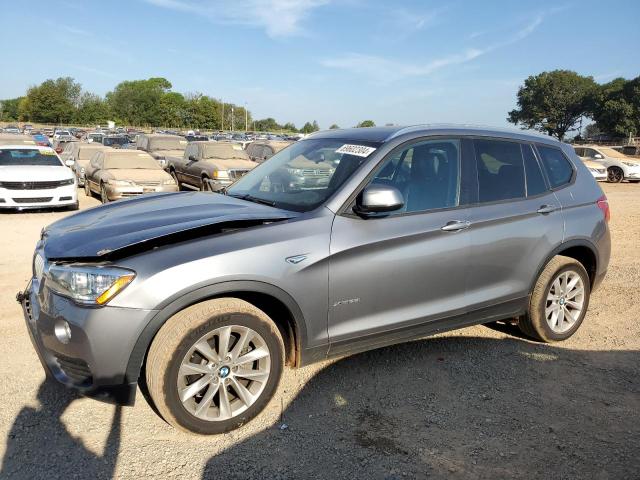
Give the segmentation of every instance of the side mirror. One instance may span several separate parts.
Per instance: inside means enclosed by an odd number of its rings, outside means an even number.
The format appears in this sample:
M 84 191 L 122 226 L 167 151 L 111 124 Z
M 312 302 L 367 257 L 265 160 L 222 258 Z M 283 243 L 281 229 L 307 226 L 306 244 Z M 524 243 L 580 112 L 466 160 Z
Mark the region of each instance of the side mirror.
M 387 185 L 377 185 L 373 184 L 366 187 L 359 196 L 353 209 L 356 214 L 365 217 L 372 214 L 396 211 L 400 209 L 404 206 L 404 198 L 397 188 Z
M 69 167 L 72 167 L 74 164 L 75 163 L 73 159 L 69 159 L 65 160 L 65 165 Z
M 193 162 L 197 161 L 197 160 L 196 156 L 192 155 L 189 155 L 188 160 L 191 161 L 195 161 Z
M 600 153 L 596 153 L 594 156 L 595 159 L 602 159 L 604 158 L 603 155 L 599 154 Z

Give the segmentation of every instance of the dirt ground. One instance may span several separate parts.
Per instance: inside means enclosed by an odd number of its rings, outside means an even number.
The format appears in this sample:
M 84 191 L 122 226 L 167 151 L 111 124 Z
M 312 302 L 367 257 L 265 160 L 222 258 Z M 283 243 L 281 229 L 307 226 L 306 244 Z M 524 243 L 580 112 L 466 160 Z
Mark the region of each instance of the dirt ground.
M 69 212 L 0 214 L 0 376 L 0 455 L 2 459 L 0 478 L 135 478 L 146 477 L 224 478 L 555 478 L 638 479 L 640 468 L 640 184 L 603 185 L 612 208 L 613 253 L 606 282 L 594 293 L 584 326 L 567 342 L 550 346 L 527 341 L 511 333 L 480 326 L 285 372 L 279 392 L 264 414 L 235 432 L 210 438 L 187 435 L 173 430 L 154 414 L 140 395 L 135 408 L 119 408 L 76 396 L 44 380 L 44 374 L 31 345 L 15 295 L 30 279 L 32 252 L 41 228 Z M 98 203 L 80 195 L 82 208 Z

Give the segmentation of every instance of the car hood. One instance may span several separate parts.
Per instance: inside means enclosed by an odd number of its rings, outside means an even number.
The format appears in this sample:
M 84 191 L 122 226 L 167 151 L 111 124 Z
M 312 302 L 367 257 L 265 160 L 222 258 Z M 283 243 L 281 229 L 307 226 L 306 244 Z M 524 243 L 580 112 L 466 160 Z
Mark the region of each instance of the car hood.
M 271 222 L 286 220 L 299 215 L 297 213 L 257 204 L 218 194 L 203 192 L 183 192 L 144 195 L 130 200 L 120 201 L 86 210 L 58 221 L 43 230 L 42 239 L 45 256 L 49 259 L 107 259 L 125 255 L 129 252 L 145 250 L 161 245 L 219 233 L 227 229 L 245 228 Z
M 73 178 L 73 173 L 68 167 L 60 165 L 58 166 L 39 166 L 21 165 L 19 166 L 0 166 L 0 181 L 50 181 L 63 180 Z
M 155 181 L 170 180 L 171 176 L 163 170 L 158 168 L 159 169 L 109 169 L 105 170 L 110 176 L 110 178 L 117 180 L 127 180 L 136 182 L 141 181 Z

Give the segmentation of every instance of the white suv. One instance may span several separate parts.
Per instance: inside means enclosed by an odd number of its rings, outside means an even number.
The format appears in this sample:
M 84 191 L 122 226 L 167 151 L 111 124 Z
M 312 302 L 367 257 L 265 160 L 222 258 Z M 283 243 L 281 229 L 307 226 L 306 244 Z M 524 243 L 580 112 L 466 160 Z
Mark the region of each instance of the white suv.
M 614 183 L 618 183 L 627 180 L 635 183 L 640 182 L 640 160 L 629 157 L 617 151 L 610 147 L 586 145 L 588 146 L 574 146 L 576 153 L 582 160 L 588 160 L 600 163 L 607 169 L 607 181 Z
M 71 169 L 65 166 L 52 148 L 32 145 L 2 145 L 0 149 L 0 209 L 8 208 L 21 210 L 32 208 L 61 207 L 69 207 L 73 210 L 77 210 L 78 206 L 77 189 L 75 177 Z

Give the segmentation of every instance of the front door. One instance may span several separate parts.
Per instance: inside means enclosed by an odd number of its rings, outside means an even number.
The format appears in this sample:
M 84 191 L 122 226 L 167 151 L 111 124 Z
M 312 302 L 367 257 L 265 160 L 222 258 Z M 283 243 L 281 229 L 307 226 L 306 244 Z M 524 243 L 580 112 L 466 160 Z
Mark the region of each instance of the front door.
M 336 216 L 332 230 L 329 272 L 329 336 L 332 352 L 347 351 L 352 340 L 361 337 L 371 346 L 389 335 L 400 335 L 421 324 L 466 312 L 465 289 L 470 244 L 466 208 L 461 207 L 460 183 L 461 173 L 461 141 L 456 139 L 421 140 L 399 147 L 380 163 L 370 183 L 392 185 L 402 192 L 405 205 L 401 210 L 382 216 L 364 219 L 349 213 Z

